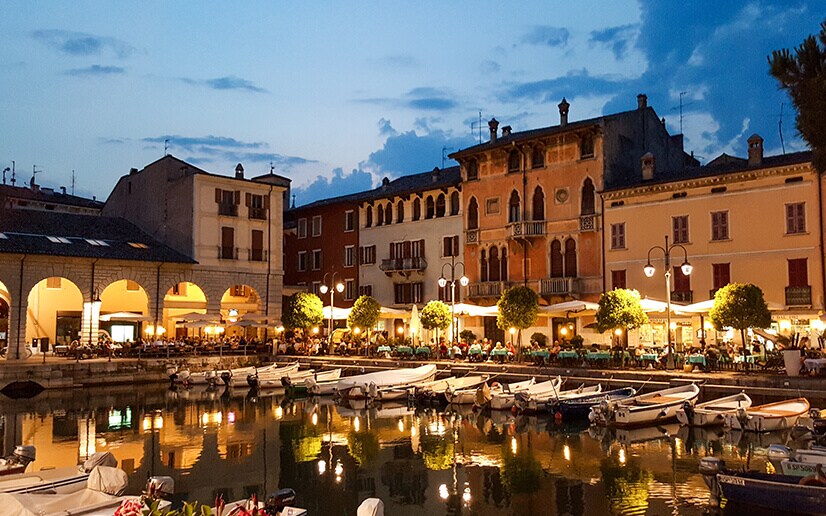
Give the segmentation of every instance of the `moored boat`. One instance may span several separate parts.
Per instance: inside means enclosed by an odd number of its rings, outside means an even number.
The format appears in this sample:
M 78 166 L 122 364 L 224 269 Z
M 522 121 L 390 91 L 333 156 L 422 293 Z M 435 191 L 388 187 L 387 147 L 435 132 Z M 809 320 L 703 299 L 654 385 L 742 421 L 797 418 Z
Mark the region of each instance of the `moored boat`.
M 437 367 L 434 363 L 414 368 L 405 368 L 382 371 L 347 377 L 340 379 L 336 386 L 336 393 L 343 398 L 353 398 L 358 399 L 375 397 L 379 390 L 387 390 L 395 388 L 401 388 L 432 380 L 436 375 Z
M 446 391 L 445 394 L 448 402 L 457 405 L 485 405 L 489 402 L 492 395 L 505 390 L 512 392 L 516 392 L 535 384 L 535 377 L 529 380 L 507 384 L 502 384 L 498 382 L 494 381 L 490 385 L 486 382 L 475 388 L 470 388 L 451 391 Z
M 700 391 L 699 387 L 693 383 L 685 385 L 652 392 L 617 401 L 602 403 L 592 408 L 589 418 L 594 423 L 610 426 L 627 426 L 651 424 L 669 420 L 676 416 L 676 411 L 687 402 L 694 403 L 699 395 Z
M 561 377 L 557 376 L 556 378 L 544 382 L 536 383 L 525 388 L 514 391 L 506 389 L 491 395 L 490 406 L 491 410 L 509 410 L 514 407 L 515 401 L 517 395 L 523 396 L 527 398 L 548 396 L 554 393 L 558 393 L 562 383 Z
M 819 466 L 821 469 L 826 468 L 826 447 L 818 446 L 812 446 L 807 449 L 792 450 L 787 446 L 779 444 L 771 444 L 767 450 L 767 457 L 777 472 L 781 472 L 785 475 L 798 477 L 816 474 Z
M 96 466 L 107 466 L 112 467 L 117 465 L 117 461 L 110 452 L 98 452 L 78 466 L 49 469 L 39 471 L 11 473 L 3 473 L 0 477 L 0 492 L 11 493 L 36 493 L 45 491 L 62 494 L 77 491 L 85 487 L 90 473 Z M 14 455 L 21 457 L 23 461 L 34 460 L 36 454 L 33 446 L 17 446 Z M 20 459 L 10 459 L 15 461 Z
M 276 362 L 263 367 L 257 367 L 253 366 L 237 368 L 223 371 L 220 375 L 220 381 L 226 385 L 232 387 L 248 386 L 248 376 L 255 374 L 275 377 L 280 380 L 280 378 L 298 370 L 299 366 L 299 362 L 295 362 L 284 366 L 279 366 Z
M 748 409 L 752 404 L 751 398 L 743 392 L 733 395 L 712 400 L 694 405 L 690 402 L 686 402 L 676 411 L 676 417 L 681 424 L 693 426 L 706 426 L 721 425 L 724 423 L 726 414 L 732 414 L 736 413 L 738 409 Z
M 630 387 L 626 387 L 595 394 L 588 394 L 561 400 L 558 402 L 553 401 L 549 403 L 549 410 L 562 414 L 563 417 L 572 418 L 578 417 L 587 418 L 592 408 L 603 403 L 612 403 L 627 399 L 632 397 L 636 394 L 636 390 Z
M 563 400 L 592 395 L 601 393 L 602 388 L 600 383 L 596 385 L 587 387 L 581 384 L 578 388 L 537 395 L 533 394 L 528 391 L 516 394 L 515 403 L 516 408 L 525 413 L 532 413 L 549 411 L 554 409 L 558 403 Z
M 426 383 L 418 387 L 415 394 L 418 399 L 435 399 L 444 400 L 448 392 L 451 392 L 464 389 L 472 389 L 477 387 L 488 380 L 489 376 L 485 375 L 471 375 L 460 377 L 450 377 Z
M 278 370 L 274 370 L 263 372 L 258 372 L 248 375 L 247 382 L 250 387 L 256 387 L 262 389 L 288 387 L 294 384 L 301 383 L 308 378 L 312 378 L 316 381 L 322 381 L 339 380 L 342 371 L 341 368 L 338 368 L 325 371 L 309 370 L 300 371 L 296 369 L 283 374 Z
M 798 398 L 739 409 L 732 413 L 725 413 L 724 418 L 724 426 L 731 429 L 760 432 L 765 432 L 789 428 L 795 425 L 798 418 L 807 414 L 810 408 L 810 404 L 806 398 Z

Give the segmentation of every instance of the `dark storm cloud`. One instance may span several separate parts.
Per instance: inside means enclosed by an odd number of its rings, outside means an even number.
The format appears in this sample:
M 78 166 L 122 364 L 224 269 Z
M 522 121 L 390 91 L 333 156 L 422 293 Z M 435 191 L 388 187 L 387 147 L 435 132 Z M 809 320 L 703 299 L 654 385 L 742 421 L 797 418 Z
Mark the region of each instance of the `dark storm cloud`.
M 621 78 L 599 77 L 591 76 L 586 69 L 570 71 L 567 76 L 544 80 L 513 84 L 508 87 L 499 96 L 502 101 L 527 100 L 539 103 L 559 102 L 564 97 L 571 98 L 581 95 L 603 95 L 613 93 L 627 81 Z
M 570 36 L 568 29 L 562 27 L 544 26 L 535 26 L 529 32 L 522 37 L 522 42 L 528 44 L 549 46 L 550 47 L 564 47 L 567 43 Z
M 589 41 L 593 43 L 603 44 L 611 48 L 615 56 L 618 60 L 624 57 L 630 45 L 633 44 L 639 24 L 630 24 L 614 27 L 610 27 L 600 30 L 592 31 L 590 37 Z
M 248 80 L 233 76 L 227 76 L 223 77 L 203 80 L 188 78 L 180 78 L 181 81 L 187 84 L 207 87 L 216 90 L 236 90 L 247 91 L 257 93 L 268 93 L 268 90 L 257 86 Z
M 92 65 L 84 68 L 71 69 L 64 72 L 65 75 L 79 77 L 100 76 L 119 75 L 125 73 L 125 69 L 121 67 L 113 66 Z
M 107 51 L 120 58 L 129 57 L 135 50 L 132 46 L 120 40 L 114 38 L 98 36 L 90 34 L 56 29 L 44 29 L 31 32 L 32 37 L 49 47 L 61 53 L 74 56 L 87 56 L 100 55 Z

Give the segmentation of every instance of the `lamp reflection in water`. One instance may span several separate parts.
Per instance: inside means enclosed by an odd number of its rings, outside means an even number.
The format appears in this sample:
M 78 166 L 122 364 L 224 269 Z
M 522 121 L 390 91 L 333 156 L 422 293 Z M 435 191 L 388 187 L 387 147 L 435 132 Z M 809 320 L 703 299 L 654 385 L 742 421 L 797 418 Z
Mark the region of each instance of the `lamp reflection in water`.
M 570 447 L 567 444 L 563 446 L 563 459 L 569 462 L 571 461 L 571 451 Z

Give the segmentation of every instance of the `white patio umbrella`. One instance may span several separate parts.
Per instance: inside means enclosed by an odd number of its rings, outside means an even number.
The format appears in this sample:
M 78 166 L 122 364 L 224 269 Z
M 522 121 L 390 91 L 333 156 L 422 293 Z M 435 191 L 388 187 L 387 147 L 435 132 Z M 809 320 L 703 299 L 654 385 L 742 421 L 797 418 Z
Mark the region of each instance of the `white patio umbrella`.
M 249 327 L 262 328 L 267 327 L 267 324 L 261 322 L 249 320 L 240 320 L 229 325 L 231 326 L 245 327 Z
M 416 343 L 416 336 L 419 335 L 420 337 L 420 331 L 421 331 L 417 305 L 414 303 L 411 312 L 409 327 L 410 326 L 412 344 L 415 349 Z
M 480 316 L 496 316 L 498 313 L 498 308 L 496 305 L 490 306 L 482 306 L 463 303 L 456 303 L 455 306 L 456 316 L 469 316 L 473 317 Z
M 599 306 L 597 303 L 578 300 L 574 300 L 546 306 L 539 306 L 539 314 L 543 316 L 552 317 L 560 317 L 575 316 L 592 315 L 598 310 Z
M 705 301 L 695 303 L 679 307 L 679 312 L 698 314 L 705 314 L 709 313 L 714 304 L 714 299 L 710 299 Z M 785 309 L 785 305 L 772 302 L 767 302 L 767 306 L 770 311 L 779 311 Z
M 125 321 L 144 322 L 150 321 L 154 320 L 149 316 L 145 316 L 139 313 L 129 312 L 119 312 L 115 313 L 107 314 L 99 316 L 99 320 L 104 322 L 115 321 Z
M 649 313 L 665 313 L 667 310 L 668 304 L 665 302 L 652 299 L 646 297 L 641 300 L 641 305 L 644 312 Z M 671 311 L 672 315 L 688 315 L 683 311 L 684 305 L 679 305 L 671 302 Z
M 252 321 L 265 322 L 268 320 L 269 316 L 262 314 L 250 313 L 246 313 L 238 317 L 239 320 L 244 321 Z
M 220 314 L 210 314 L 204 313 L 193 312 L 170 317 L 172 319 L 188 322 L 211 322 L 215 323 L 220 322 Z
M 345 308 L 333 307 L 332 313 L 333 317 L 332 318 L 336 320 L 346 320 L 350 314 L 351 308 Z M 323 319 L 330 319 L 331 310 L 329 306 L 323 306 Z

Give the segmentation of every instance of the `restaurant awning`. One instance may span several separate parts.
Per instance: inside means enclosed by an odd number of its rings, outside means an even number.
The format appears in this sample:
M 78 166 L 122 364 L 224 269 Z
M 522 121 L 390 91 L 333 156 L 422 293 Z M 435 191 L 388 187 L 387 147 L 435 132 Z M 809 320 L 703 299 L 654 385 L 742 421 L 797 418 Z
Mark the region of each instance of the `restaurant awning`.
M 142 315 L 142 314 L 131 312 L 115 312 L 117 313 L 105 314 L 100 316 L 98 320 L 106 322 L 113 321 L 122 321 L 141 322 L 152 321 L 151 317 Z
M 574 300 L 546 306 L 539 306 L 539 315 L 549 317 L 563 317 L 593 315 L 599 307 L 597 303 L 579 300 Z

